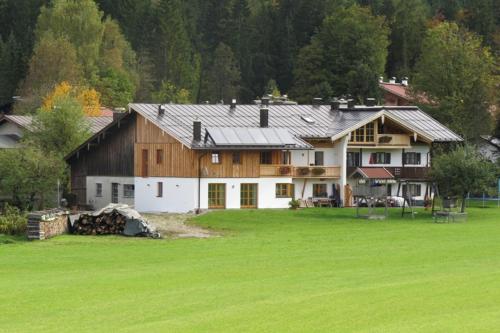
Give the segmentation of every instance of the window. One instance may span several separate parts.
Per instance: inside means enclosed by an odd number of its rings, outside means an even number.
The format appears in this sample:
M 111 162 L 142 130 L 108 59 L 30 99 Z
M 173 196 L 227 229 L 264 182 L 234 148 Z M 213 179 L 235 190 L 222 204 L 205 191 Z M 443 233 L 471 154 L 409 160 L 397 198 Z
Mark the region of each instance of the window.
M 421 184 L 410 184 L 406 185 L 407 184 L 403 185 L 403 196 L 406 197 L 408 196 L 408 192 L 409 190 L 409 195 L 413 197 L 421 196 Z
M 351 136 L 351 140 L 352 142 L 363 143 L 368 142 L 366 143 L 371 143 L 375 141 L 375 123 L 371 122 L 357 129 L 353 132 Z
M 211 156 L 212 165 L 213 164 L 220 164 L 221 162 L 220 153 L 218 152 L 213 152 Z
M 258 185 L 256 184 L 241 184 L 240 203 L 241 208 L 257 208 L 257 193 Z
M 164 156 L 164 154 L 162 149 L 157 149 L 156 152 L 156 163 L 159 164 L 163 164 Z
M 294 189 L 294 184 L 278 183 L 276 185 L 276 197 L 279 198 L 291 198 L 293 197 Z
M 316 151 L 315 154 L 315 165 L 318 166 L 323 166 L 324 164 L 324 152 L 322 151 Z
M 350 167 L 358 167 L 361 165 L 360 160 L 361 156 L 360 152 L 348 152 L 347 155 L 347 166 Z
M 284 165 L 290 165 L 291 163 L 291 153 L 288 151 L 283 151 L 281 154 L 281 164 Z
M 96 197 L 102 197 L 102 183 L 96 183 Z
M 119 184 L 117 183 L 112 183 L 111 194 L 111 203 L 118 203 L 119 199 Z
M 391 154 L 389 153 L 378 152 L 376 153 L 371 153 L 369 163 L 372 164 L 390 164 L 391 162 Z
M 163 198 L 163 182 L 158 182 L 157 185 L 157 197 L 161 198 L 162 196 Z
M 411 152 L 404 154 L 404 164 L 415 165 L 420 165 L 421 163 L 421 153 Z
M 260 164 L 265 164 L 269 165 L 272 164 L 272 152 L 267 151 L 265 152 L 261 152 L 260 155 Z
M 373 142 L 375 141 L 374 130 L 374 124 L 372 123 L 370 123 L 365 126 L 365 135 L 366 133 L 365 140 L 367 142 Z
M 313 184 L 313 197 L 322 198 L 326 198 L 328 197 L 327 188 L 327 184 Z
M 208 187 L 208 208 L 211 209 L 221 209 L 225 208 L 225 190 L 226 184 L 209 184 Z
M 241 153 L 239 152 L 233 152 L 232 156 L 232 160 L 233 164 L 241 164 Z
M 135 186 L 131 184 L 124 184 L 123 187 L 123 197 L 126 198 L 134 198 Z

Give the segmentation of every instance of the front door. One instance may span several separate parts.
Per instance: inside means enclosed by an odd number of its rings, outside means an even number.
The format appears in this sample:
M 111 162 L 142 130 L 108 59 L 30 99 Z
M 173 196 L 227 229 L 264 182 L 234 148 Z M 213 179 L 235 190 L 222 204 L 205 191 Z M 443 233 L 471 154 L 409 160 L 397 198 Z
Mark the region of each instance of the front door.
M 258 184 L 241 184 L 241 188 L 240 201 L 241 208 L 246 209 L 257 208 L 257 202 Z
M 118 203 L 119 189 L 119 184 L 117 183 L 112 183 L 111 196 L 111 202 L 114 203 Z
M 208 185 L 208 208 L 211 209 L 224 209 L 226 205 L 226 197 L 225 192 L 226 184 L 214 184 L 214 183 Z

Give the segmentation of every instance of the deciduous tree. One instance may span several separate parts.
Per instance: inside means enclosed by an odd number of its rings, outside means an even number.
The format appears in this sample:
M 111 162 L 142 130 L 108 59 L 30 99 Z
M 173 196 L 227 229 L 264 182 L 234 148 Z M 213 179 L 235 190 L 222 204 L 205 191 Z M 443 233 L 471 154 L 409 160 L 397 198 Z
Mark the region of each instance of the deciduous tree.
M 429 30 L 423 42 L 422 55 L 417 64 L 416 68 L 417 72 L 413 81 L 413 87 L 417 92 L 424 93 L 435 103 L 427 108 L 436 118 L 449 126 L 467 139 L 472 139 L 491 132 L 493 123 L 489 108 L 494 102 L 494 91 L 493 60 L 490 51 L 482 46 L 481 39 L 476 35 L 453 23 L 445 22 L 436 27 Z

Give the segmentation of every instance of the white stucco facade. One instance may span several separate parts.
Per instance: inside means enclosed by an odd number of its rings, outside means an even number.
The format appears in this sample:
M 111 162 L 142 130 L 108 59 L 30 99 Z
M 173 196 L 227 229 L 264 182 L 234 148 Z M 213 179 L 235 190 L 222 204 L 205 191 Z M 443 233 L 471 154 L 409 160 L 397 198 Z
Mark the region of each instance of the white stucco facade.
M 112 184 L 118 184 L 118 203 L 127 204 L 133 206 L 135 202 L 134 197 L 126 197 L 124 191 L 124 185 L 134 185 L 134 177 L 119 177 L 97 176 L 86 176 L 86 190 L 87 204 L 91 206 L 95 209 L 100 209 L 112 202 Z M 101 186 L 101 191 L 99 194 L 97 188 L 99 183 Z

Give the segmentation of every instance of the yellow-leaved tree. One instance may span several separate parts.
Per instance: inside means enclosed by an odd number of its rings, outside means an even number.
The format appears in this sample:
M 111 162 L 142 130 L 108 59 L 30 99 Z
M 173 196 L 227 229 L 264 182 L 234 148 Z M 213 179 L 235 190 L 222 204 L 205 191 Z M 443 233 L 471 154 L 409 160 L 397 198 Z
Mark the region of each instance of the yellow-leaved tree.
M 95 89 L 83 87 L 72 86 L 69 82 L 64 81 L 54 87 L 54 89 L 43 99 L 43 109 L 48 110 L 54 109 L 58 100 L 65 97 L 71 97 L 76 99 L 81 104 L 86 116 L 91 117 L 96 117 L 101 116 L 100 94 Z

